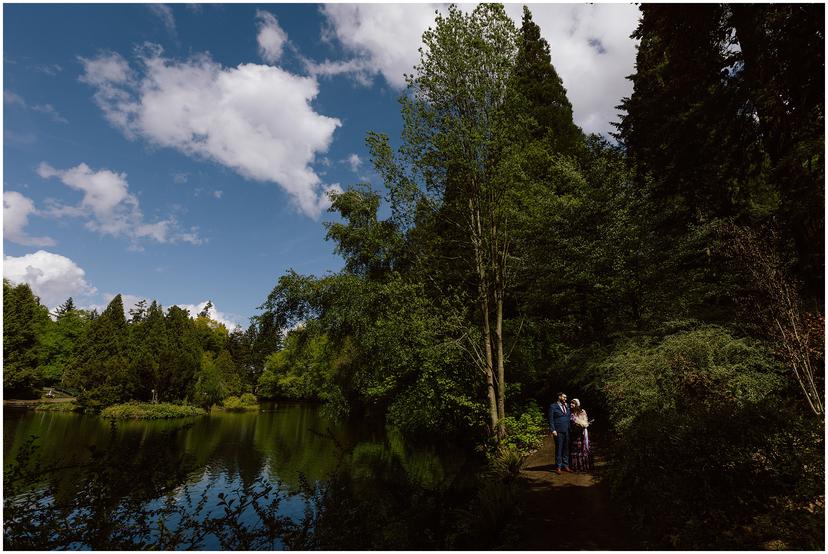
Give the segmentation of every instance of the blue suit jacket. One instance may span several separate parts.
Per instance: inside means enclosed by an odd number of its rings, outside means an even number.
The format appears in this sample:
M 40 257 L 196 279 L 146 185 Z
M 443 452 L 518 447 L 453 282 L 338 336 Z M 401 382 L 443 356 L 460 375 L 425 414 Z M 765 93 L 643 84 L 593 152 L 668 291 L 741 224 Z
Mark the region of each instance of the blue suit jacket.
M 549 412 L 549 416 L 550 430 L 556 431 L 559 433 L 564 433 L 569 431 L 570 427 L 570 413 L 569 409 L 564 413 L 557 401 L 550 405 Z

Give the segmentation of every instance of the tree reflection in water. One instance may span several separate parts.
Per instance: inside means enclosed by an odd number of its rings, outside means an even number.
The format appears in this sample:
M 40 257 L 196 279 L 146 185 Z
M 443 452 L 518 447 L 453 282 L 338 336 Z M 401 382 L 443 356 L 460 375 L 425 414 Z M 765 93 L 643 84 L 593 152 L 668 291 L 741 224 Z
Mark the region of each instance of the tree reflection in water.
M 371 434 L 344 431 L 342 426 L 321 425 L 314 411 L 301 409 L 271 419 L 265 413 L 170 423 L 157 427 L 126 424 L 98 430 L 95 446 L 76 446 L 64 460 L 47 451 L 56 445 L 14 436 L 15 446 L 8 451 L 4 478 L 4 548 L 9 549 L 230 549 L 234 550 L 319 549 L 384 549 L 489 548 L 502 544 L 509 525 L 502 511 L 514 511 L 514 483 L 503 482 L 494 492 L 478 477 L 479 461 L 460 452 L 407 443 L 393 429 Z M 74 423 L 101 425 L 99 421 L 75 417 Z

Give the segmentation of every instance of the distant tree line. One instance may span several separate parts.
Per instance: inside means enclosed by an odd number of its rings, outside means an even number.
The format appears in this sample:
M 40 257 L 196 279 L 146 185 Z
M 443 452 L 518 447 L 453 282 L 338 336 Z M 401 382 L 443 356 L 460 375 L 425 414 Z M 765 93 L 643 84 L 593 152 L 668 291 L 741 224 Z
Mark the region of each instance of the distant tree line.
M 8 398 L 39 398 L 42 386 L 62 387 L 75 394 L 80 405 L 93 411 L 112 404 L 134 400 L 151 401 L 154 395 L 160 401 L 188 401 L 193 404 L 208 405 L 219 402 L 225 397 L 253 391 L 267 355 L 279 348 L 279 335 L 275 329 L 270 330 L 253 322 L 246 331 L 237 328 L 231 331 L 208 316 L 210 305 L 192 317 L 187 310 L 174 305 L 165 311 L 156 301 L 141 300 L 126 316 L 121 296 L 117 294 L 103 312 L 78 308 L 71 297 L 51 314 L 26 284 L 15 285 L 4 279 L 4 366 L 3 379 L 4 395 Z

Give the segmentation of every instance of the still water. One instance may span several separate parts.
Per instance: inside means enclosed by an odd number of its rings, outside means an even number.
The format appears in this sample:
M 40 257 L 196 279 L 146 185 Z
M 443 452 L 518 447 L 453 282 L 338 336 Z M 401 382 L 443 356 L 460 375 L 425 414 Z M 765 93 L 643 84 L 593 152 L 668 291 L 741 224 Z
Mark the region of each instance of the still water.
M 397 431 L 361 422 L 336 420 L 325 416 L 320 406 L 297 403 L 266 403 L 260 410 L 242 413 L 214 412 L 208 416 L 173 420 L 117 422 L 117 426 L 96 416 L 4 408 L 4 469 L 8 471 L 31 442 L 41 467 L 56 467 L 57 471 L 42 471 L 43 479 L 33 487 L 50 487 L 50 502 L 66 504 L 88 492 L 91 464 L 107 476 L 95 475 L 93 481 L 105 484 L 109 504 L 160 505 L 166 499 L 190 495 L 204 502 L 193 517 L 216 512 L 223 498 L 243 490 L 256 490 L 257 484 L 271 484 L 279 498 L 278 515 L 295 522 L 316 514 L 317 537 L 303 546 L 324 548 L 415 547 L 442 547 L 439 520 L 459 493 L 475 462 L 454 448 L 407 444 Z M 208 534 L 197 548 L 216 549 L 222 547 L 217 536 Z M 240 514 L 249 524 L 258 514 L 251 508 Z M 281 536 L 265 547 L 284 548 Z M 68 548 L 89 548 L 89 544 L 74 543 Z

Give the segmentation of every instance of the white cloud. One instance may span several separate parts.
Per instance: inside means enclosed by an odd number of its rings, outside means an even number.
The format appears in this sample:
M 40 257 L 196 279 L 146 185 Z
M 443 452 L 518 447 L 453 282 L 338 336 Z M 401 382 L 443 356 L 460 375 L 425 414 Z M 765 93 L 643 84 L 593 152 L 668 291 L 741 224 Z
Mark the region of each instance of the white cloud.
M 173 178 L 173 179 L 176 184 L 182 184 L 187 183 L 189 178 L 189 174 L 185 172 L 175 172 L 172 174 Z
M 4 277 L 15 283 L 27 283 L 36 295 L 40 297 L 42 303 L 48 307 L 53 308 L 59 305 L 69 297 L 89 297 L 98 291 L 85 281 L 85 272 L 69 258 L 42 250 L 19 257 L 4 256 L 3 273 Z
M 609 123 L 618 120 L 616 107 L 622 98 L 632 93 L 632 83 L 625 78 L 634 72 L 636 44 L 630 37 L 637 25 L 640 13 L 635 4 L 582 4 L 574 5 L 560 4 L 530 5 L 534 21 L 540 26 L 542 34 L 549 43 L 552 62 L 561 77 L 573 107 L 575 122 L 587 132 L 607 133 L 614 130 Z M 508 14 L 520 23 L 522 15 L 522 5 L 510 4 L 506 8 Z
M 176 29 L 174 16 L 170 6 L 163 4 L 150 4 L 149 7 L 150 11 L 162 21 L 167 31 L 172 37 L 176 37 Z
M 18 105 L 26 107 L 26 103 L 21 96 L 13 92 L 8 90 L 4 90 L 4 103 L 11 105 Z
M 36 105 L 31 107 L 32 110 L 48 115 L 54 122 L 68 124 L 68 120 L 64 117 L 50 104 L 45 104 L 43 105 Z
M 117 53 L 104 53 L 93 59 L 78 58 L 85 70 L 79 80 L 96 88 L 94 100 L 104 113 L 105 117 L 114 125 L 122 129 L 128 138 L 135 138 L 127 126 L 129 116 L 138 109 L 132 97 L 122 88 L 134 83 L 134 76 L 126 60 Z
M 261 10 L 257 10 L 256 14 L 258 30 L 257 40 L 259 48 L 260 55 L 265 62 L 272 64 L 277 64 L 282 55 L 284 46 L 287 41 L 287 34 L 280 26 L 275 16 L 269 12 Z
M 85 271 L 69 258 L 42 250 L 20 257 L 5 256 L 3 264 L 3 276 L 14 283 L 27 283 L 44 305 L 53 310 L 71 296 L 76 300 L 76 305 L 102 313 L 117 294 L 108 291 L 99 295 L 97 289 L 85 280 Z M 241 324 L 242 316 L 221 312 L 213 305 L 208 312 L 210 318 L 223 324 L 230 330 Z M 148 306 L 153 300 L 145 296 L 121 293 L 125 317 L 130 318 L 129 311 L 135 308 L 142 299 Z M 189 311 L 191 317 L 195 317 L 206 307 L 207 301 L 203 301 L 197 304 L 173 304 Z
M 33 69 L 41 73 L 45 74 L 49 76 L 54 76 L 63 70 L 62 66 L 55 64 L 46 64 L 42 65 L 34 66 Z
M 144 237 L 160 243 L 187 242 L 198 244 L 200 240 L 191 233 L 182 233 L 178 230 L 176 221 L 172 218 L 151 223 L 145 223 L 136 195 L 129 193 L 126 173 L 118 173 L 105 169 L 94 171 L 84 163 L 66 170 L 58 170 L 46 163 L 41 163 L 37 169 L 38 175 L 44 179 L 56 177 L 69 187 L 83 193 L 83 197 L 79 205 L 71 206 L 52 204 L 45 214 L 55 217 L 83 217 L 87 218 L 86 227 L 101 234 L 113 236 L 125 236 L 135 241 Z
M 354 173 L 358 172 L 358 171 L 362 164 L 362 159 L 355 153 L 353 153 L 343 161 L 349 165 L 351 169 Z
M 221 190 L 216 190 L 212 192 L 212 195 L 217 199 L 221 199 L 223 195 L 223 191 Z
M 239 320 L 240 318 L 234 314 L 226 314 L 217 310 L 215 306 L 212 306 L 208 312 L 208 316 L 212 319 L 226 326 L 228 330 L 232 331 L 235 327 L 240 326 Z M 175 304 L 182 309 L 187 309 L 192 317 L 196 317 L 206 306 L 208 302 L 206 300 L 196 304 Z
M 246 178 L 278 183 L 302 212 L 314 218 L 329 206 L 320 178 L 310 167 L 318 155 L 327 151 L 335 129 L 341 125 L 340 120 L 315 113 L 310 104 L 318 93 L 318 83 L 314 78 L 295 75 L 277 67 L 245 63 L 234 68 L 225 68 L 205 54 L 181 61 L 164 58 L 159 46 L 146 46 L 137 54 L 142 70 L 137 77 L 118 54 L 105 54 L 92 60 L 82 59 L 85 69 L 81 80 L 95 87 L 95 99 L 109 121 L 124 132 L 128 138 L 142 137 L 154 145 L 172 148 L 191 156 L 207 159 L 233 169 Z
M 53 121 L 60 123 L 68 123 L 68 120 L 61 115 L 51 104 L 34 105 L 30 105 L 19 95 L 11 91 L 6 90 L 4 93 L 4 103 L 5 103 L 11 106 L 18 105 L 23 108 L 48 115 Z
M 575 122 L 587 132 L 607 133 L 613 129 L 609 123 L 617 119 L 615 107 L 621 98 L 630 94 L 632 85 L 625 77 L 634 72 L 635 42 L 629 38 L 638 23 L 639 11 L 635 5 L 609 4 L 532 4 L 530 8 L 544 38 L 549 42 L 552 61 L 561 77 L 573 105 Z M 418 62 L 422 33 L 434 23 L 435 11 L 444 11 L 445 6 L 434 4 L 326 4 L 321 8 L 328 24 L 324 38 L 336 40 L 350 58 L 342 61 L 329 61 L 319 64 L 307 61 L 308 71 L 315 75 L 331 75 L 349 73 L 360 83 L 380 74 L 393 87 L 399 90 L 405 86 L 403 73 L 411 73 Z M 522 4 L 506 4 L 506 11 L 520 27 L 522 17 Z
M 31 237 L 25 231 L 29 215 L 38 213 L 32 200 L 17 192 L 13 191 L 5 191 L 3 194 L 3 231 L 5 239 L 18 244 L 36 246 L 51 246 L 55 244 L 54 240 L 48 237 Z

